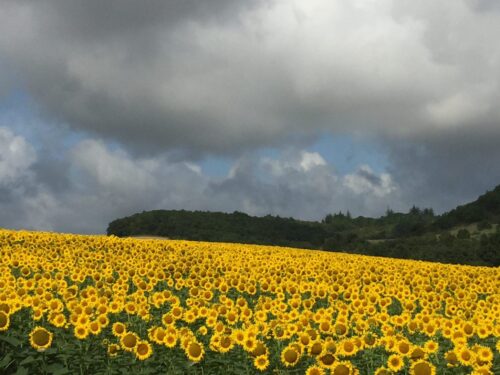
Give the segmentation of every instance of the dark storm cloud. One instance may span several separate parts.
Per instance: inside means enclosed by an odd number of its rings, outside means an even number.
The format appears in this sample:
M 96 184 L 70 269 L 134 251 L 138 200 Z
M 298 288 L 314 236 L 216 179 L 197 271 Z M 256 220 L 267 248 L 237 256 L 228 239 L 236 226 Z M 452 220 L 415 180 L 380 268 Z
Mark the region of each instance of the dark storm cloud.
M 472 128 L 458 132 L 451 132 L 434 137 L 411 143 L 391 140 L 388 144 L 393 162 L 390 172 L 393 178 L 401 183 L 401 190 L 405 196 L 404 200 L 410 204 L 416 204 L 422 207 L 434 207 L 439 213 L 456 206 L 476 199 L 478 195 L 500 184 L 500 150 L 497 146 L 500 138 L 496 130 L 477 132 Z
M 275 146 L 312 138 L 322 130 L 341 130 L 374 131 L 393 128 L 403 112 L 415 117 L 422 99 L 429 95 L 429 89 L 422 83 L 424 77 L 437 78 L 441 71 L 430 64 L 419 49 L 418 32 L 413 25 L 399 25 L 383 14 L 391 9 L 360 9 L 344 4 L 314 2 L 285 5 L 271 2 L 218 2 L 187 4 L 183 2 L 125 2 L 84 2 L 23 1 L 2 3 L 0 49 L 5 59 L 49 116 L 78 129 L 119 141 L 131 148 L 144 152 L 178 148 L 194 153 L 233 153 L 265 146 Z M 377 16 L 385 23 L 376 37 L 366 28 L 366 21 L 378 27 Z M 361 36 L 351 44 L 344 42 L 359 27 Z M 396 56 L 402 46 L 416 49 L 412 53 Z M 398 39 L 385 39 L 392 33 L 402 34 Z M 411 77 L 404 71 L 417 66 Z M 380 50 L 375 56 L 370 51 L 376 48 Z M 386 62 L 395 55 L 396 61 Z
M 481 127 L 476 124 L 499 120 L 499 49 L 491 36 L 499 32 L 499 15 L 479 1 L 382 1 L 378 4 L 338 1 L 282 2 L 186 1 L 9 1 L 3 2 L 0 15 L 0 51 L 2 63 L 11 67 L 49 117 L 100 137 L 117 141 L 142 154 L 177 149 L 194 156 L 210 153 L 237 154 L 244 150 L 299 142 L 303 145 L 323 131 L 378 135 L 397 134 L 410 139 L 441 132 L 450 126 Z
M 156 1 L 148 2 L 126 1 L 42 1 L 4 2 L 0 14 L 4 39 L 0 38 L 1 59 L 30 91 L 49 118 L 60 120 L 77 129 L 92 132 L 145 152 L 167 148 L 183 148 L 195 153 L 231 149 L 245 129 L 223 120 L 226 116 L 234 121 L 241 114 L 240 122 L 253 121 L 243 113 L 231 113 L 231 97 L 219 97 L 218 89 L 240 91 L 246 83 L 239 72 L 228 72 L 227 76 L 211 77 L 219 70 L 219 64 L 224 62 L 224 56 L 211 55 L 202 41 L 205 28 L 238 28 L 241 13 L 254 9 L 260 2 L 219 1 L 207 2 L 191 1 Z M 262 140 L 262 135 L 254 137 L 250 128 L 247 135 L 248 142 Z M 224 43 L 224 35 L 214 35 L 213 43 Z M 254 121 L 252 126 L 262 126 L 263 133 L 267 133 L 265 126 Z M 206 74 L 208 81 L 202 81 Z
M 45 23 L 53 27 L 55 31 L 62 30 L 69 31 L 70 37 L 92 43 L 101 38 L 121 38 L 145 31 L 150 31 L 159 27 L 172 28 L 180 23 L 188 21 L 199 22 L 227 22 L 240 7 L 244 7 L 246 2 L 230 0 L 212 0 L 208 2 L 202 2 L 195 0 L 175 0 L 171 1 L 159 0 L 140 1 L 130 0 L 110 0 L 106 1 L 92 0 L 78 0 L 70 1 L 52 0 L 50 1 L 33 1 L 41 15 L 46 18 Z

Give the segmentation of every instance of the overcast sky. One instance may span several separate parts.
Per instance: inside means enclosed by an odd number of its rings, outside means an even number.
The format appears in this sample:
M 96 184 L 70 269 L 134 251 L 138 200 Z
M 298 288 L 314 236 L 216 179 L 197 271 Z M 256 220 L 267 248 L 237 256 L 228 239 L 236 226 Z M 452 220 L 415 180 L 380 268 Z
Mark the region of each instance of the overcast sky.
M 500 2 L 493 0 L 286 0 L 137 1 L 133 0 L 4 0 L 0 2 L 0 227 L 102 234 L 111 220 L 150 209 L 237 210 L 256 215 L 270 214 L 318 221 L 330 212 L 350 210 L 353 215 L 380 216 L 389 208 L 405 212 L 414 204 L 441 212 L 471 200 L 500 183 Z

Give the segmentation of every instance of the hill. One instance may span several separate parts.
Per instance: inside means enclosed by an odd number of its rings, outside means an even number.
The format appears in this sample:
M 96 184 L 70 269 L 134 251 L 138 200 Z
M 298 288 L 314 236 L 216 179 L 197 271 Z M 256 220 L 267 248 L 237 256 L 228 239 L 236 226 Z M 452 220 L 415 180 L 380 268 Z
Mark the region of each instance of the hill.
M 500 266 L 500 185 L 493 190 L 485 193 L 473 202 L 458 207 L 442 215 L 435 215 L 431 208 L 420 209 L 414 206 L 406 213 L 398 213 L 388 210 L 385 215 L 378 218 L 360 217 L 353 218 L 348 212 L 327 215 L 321 222 L 305 221 L 268 215 L 263 217 L 255 217 L 239 212 L 230 213 L 176 210 L 162 210 L 146 211 L 115 220 L 109 224 L 106 234 L 120 236 L 152 236 L 205 241 L 242 243 L 285 246 L 347 252 L 361 254 L 465 264 Z
M 137 214 L 111 222 L 106 233 L 121 236 L 135 236 L 139 235 L 158 236 L 181 239 L 224 242 L 279 245 L 284 246 L 292 246 L 306 248 L 318 248 L 323 244 L 327 229 L 316 222 L 309 222 L 271 216 L 255 217 L 239 212 L 230 213 L 175 210 L 156 210 Z
M 480 222 L 488 223 L 495 222 L 500 222 L 500 185 L 493 190 L 489 191 L 482 195 L 475 201 L 458 207 L 443 215 L 436 220 L 435 227 L 442 229 L 448 229 L 457 226 Z

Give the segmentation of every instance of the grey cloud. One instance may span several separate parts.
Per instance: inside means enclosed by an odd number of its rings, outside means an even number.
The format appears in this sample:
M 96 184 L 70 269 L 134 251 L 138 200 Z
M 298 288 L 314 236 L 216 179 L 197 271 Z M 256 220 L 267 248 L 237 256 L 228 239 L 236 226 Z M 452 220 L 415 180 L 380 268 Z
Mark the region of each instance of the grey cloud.
M 217 2 L 175 1 L 159 2 L 110 1 L 42 2 L 31 1 L 2 3 L 0 53 L 52 119 L 56 118 L 74 128 L 120 142 L 130 149 L 150 155 L 166 150 L 178 149 L 196 156 L 208 153 L 236 155 L 245 150 L 296 142 L 304 144 L 322 131 L 381 134 L 397 133 L 407 138 L 440 131 L 449 126 L 467 127 L 498 120 L 498 47 L 482 33 L 495 36 L 498 31 L 498 16 L 478 14 L 460 2 L 402 2 L 365 5 L 326 1 L 286 3 L 274 2 L 235 2 L 222 0 Z
M 382 184 L 382 179 L 374 173 L 371 171 L 366 169 L 362 169 L 358 171 L 359 176 L 365 179 L 375 186 L 381 186 Z
M 36 155 L 32 146 L 22 137 L 15 135 L 8 129 L 4 127 L 0 127 L 0 186 L 8 186 L 15 183 L 20 179 L 28 175 L 29 168 L 36 160 Z
M 410 143 L 406 141 L 392 139 L 387 141 L 387 147 L 390 151 L 390 157 L 392 164 L 389 170 L 394 179 L 400 183 L 406 205 L 416 204 L 422 207 L 434 207 L 439 213 L 448 210 L 456 206 L 476 199 L 478 195 L 483 194 L 486 190 L 490 190 L 500 183 L 500 151 L 498 147 L 499 137 L 496 129 L 480 132 L 471 129 L 466 131 L 455 131 Z
M 498 1 L 492 0 L 467 0 L 467 3 L 471 8 L 481 12 L 498 11 L 500 10 L 500 4 Z
M 397 189 L 389 189 L 381 194 L 379 186 L 372 185 L 367 179 L 356 179 L 357 172 L 346 176 L 336 175 L 334 168 L 315 152 L 289 150 L 276 158 L 262 157 L 249 153 L 237 160 L 228 176 L 221 178 L 207 176 L 195 164 L 169 160 L 167 155 L 150 158 L 137 158 L 121 149 L 112 148 L 98 140 L 86 139 L 81 141 L 64 156 L 70 161 L 70 183 L 59 186 L 36 177 L 42 175 L 37 169 L 46 164 L 44 160 L 31 164 L 26 168 L 32 178 L 22 180 L 18 175 L 19 189 L 8 189 L 9 199 L 0 201 L 0 227 L 54 230 L 66 232 L 99 233 L 105 231 L 107 224 L 116 218 L 151 209 L 187 209 L 231 212 L 237 210 L 256 215 L 270 214 L 316 220 L 320 219 L 330 212 L 349 209 L 354 213 L 382 214 L 389 202 L 397 198 Z M 390 175 L 381 175 L 382 180 L 390 180 Z M 39 154 L 38 161 L 48 154 Z
M 228 177 L 221 181 L 214 181 L 209 184 L 209 195 L 214 197 L 215 202 L 226 202 L 225 210 L 241 209 L 255 215 L 274 214 L 312 220 L 317 220 L 332 212 L 350 210 L 355 215 L 382 215 L 390 202 L 399 206 L 399 192 L 387 173 L 379 177 L 380 181 L 385 181 L 383 189 L 362 176 L 370 173 L 373 181 L 377 179 L 376 175 L 366 167 L 345 176 L 338 175 L 332 166 L 326 163 L 318 153 L 288 151 L 275 159 L 266 158 L 244 157 L 238 161 Z

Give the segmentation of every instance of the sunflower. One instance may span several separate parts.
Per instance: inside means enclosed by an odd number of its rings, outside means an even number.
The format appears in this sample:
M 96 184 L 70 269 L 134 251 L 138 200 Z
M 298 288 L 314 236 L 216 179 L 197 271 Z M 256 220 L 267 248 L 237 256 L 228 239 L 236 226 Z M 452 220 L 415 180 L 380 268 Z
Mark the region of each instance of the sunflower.
M 482 324 L 481 325 L 477 327 L 477 335 L 482 339 L 486 339 L 491 333 L 490 329 L 486 326 L 487 325 Z
M 296 365 L 300 358 L 300 356 L 296 348 L 289 346 L 288 346 L 282 351 L 281 356 L 281 362 L 287 367 L 292 367 Z
M 435 353 L 439 349 L 439 345 L 436 341 L 430 340 L 424 344 L 424 350 L 428 353 Z
M 162 321 L 165 326 L 168 326 L 174 323 L 175 321 L 175 320 L 174 316 L 170 313 L 165 313 L 162 317 Z
M 255 338 L 251 337 L 247 337 L 244 341 L 242 346 L 244 350 L 248 352 L 252 352 L 256 349 L 257 345 L 257 341 Z
M 230 351 L 234 346 L 234 343 L 230 336 L 226 335 L 221 335 L 223 336 L 219 336 L 219 338 L 217 348 L 220 353 L 226 353 Z M 260 354 L 264 354 L 266 353 L 262 353 Z
M 377 368 L 374 374 L 375 375 L 391 375 L 392 372 L 388 369 L 386 367 L 382 366 L 382 367 Z
M 66 318 L 64 314 L 62 313 L 57 313 L 52 316 L 50 320 L 51 324 L 52 324 L 56 327 L 61 328 L 65 326 L 66 322 Z
M 332 338 L 327 338 L 324 343 L 324 352 L 332 354 L 336 354 L 337 350 L 337 346 L 333 340 L 330 339 Z
M 305 373 L 305 375 L 325 375 L 325 373 L 324 369 L 318 366 L 315 365 L 308 367 Z
M 77 339 L 82 340 L 88 337 L 89 333 L 90 333 L 87 325 L 78 325 L 74 327 L 74 334 Z
M 311 340 L 310 336 L 306 333 L 302 333 L 300 334 L 299 335 L 299 342 L 303 347 L 307 347 L 311 341 Z
M 412 350 L 410 351 L 409 356 L 411 360 L 418 360 L 422 359 L 426 357 L 426 351 L 420 347 L 418 346 L 414 346 Z
M 462 332 L 468 337 L 472 337 L 474 333 L 474 325 L 468 322 L 467 322 L 463 324 L 462 328 Z
M 0 332 L 8 330 L 10 323 L 10 319 L 9 315 L 5 312 L 4 311 L 0 311 Z
M 236 343 L 242 346 L 245 340 L 245 333 L 243 330 L 239 329 L 232 331 L 232 337 L 235 342 Z
M 333 329 L 336 335 L 339 336 L 344 336 L 347 334 L 348 330 L 347 325 L 341 322 L 337 322 L 334 326 Z
M 373 348 L 377 343 L 377 337 L 374 335 L 370 333 L 367 333 L 363 338 L 363 342 L 365 347 L 369 348 Z
M 92 335 L 97 335 L 101 332 L 102 328 L 99 323 L 98 321 L 91 321 L 88 326 L 90 333 L 94 334 Z
M 318 340 L 318 341 L 311 342 L 309 346 L 309 354 L 312 356 L 316 356 L 321 354 L 323 350 L 323 346 L 322 342 Z
M 483 363 L 492 362 L 494 357 L 492 350 L 490 348 L 483 346 L 478 346 L 475 351 L 477 357 L 477 361 Z
M 110 357 L 116 357 L 118 353 L 119 349 L 120 351 L 120 346 L 116 344 L 109 344 L 107 348 L 107 352 Z
M 411 375 L 434 375 L 436 374 L 436 370 L 435 366 L 428 362 L 423 360 L 420 360 L 415 362 L 411 365 L 410 372 Z
M 330 332 L 331 326 L 330 322 L 328 320 L 324 320 L 319 323 L 319 328 L 320 332 L 325 334 Z
M 207 335 L 208 331 L 207 327 L 203 325 L 201 326 L 200 327 L 197 332 L 201 335 L 203 336 Z
M 188 358 L 193 362 L 199 362 L 203 358 L 204 352 L 204 348 L 202 344 L 196 341 L 190 341 L 188 345 L 186 347 L 185 352 Z
M 260 371 L 265 371 L 269 365 L 269 360 L 267 356 L 268 355 L 261 355 L 256 357 L 255 356 L 253 363 L 255 368 L 259 370 Z
M 405 356 L 409 354 L 411 349 L 412 349 L 411 344 L 405 340 L 401 340 L 403 341 L 399 341 L 396 345 L 396 351 L 403 356 Z
M 318 363 L 319 361 L 320 366 L 327 368 L 331 368 L 334 364 L 336 360 L 335 356 L 333 354 L 329 353 L 323 353 L 325 354 L 321 354 L 318 358 Z
M 447 362 L 447 367 L 452 367 L 457 366 L 459 362 L 458 359 L 457 355 L 452 349 L 444 354 L 444 357 Z
M 335 362 L 335 363 L 330 371 L 331 375 L 350 375 L 356 373 L 356 371 L 351 363 L 347 361 L 337 361 L 339 362 Z
M 178 338 L 176 334 L 174 333 L 170 333 L 169 331 L 164 337 L 163 341 L 164 345 L 168 347 L 168 348 L 172 348 L 176 346 Z
M 148 338 L 152 341 L 159 345 L 163 344 L 166 333 L 165 329 L 162 327 L 155 327 L 149 330 L 148 331 Z
M 458 361 L 464 366 L 470 366 L 474 363 L 475 359 L 475 353 L 465 346 L 457 348 L 456 347 L 455 351 Z
M 39 326 L 38 326 L 33 329 L 29 335 L 29 340 L 32 347 L 39 351 L 43 351 L 50 347 L 52 342 L 53 334 L 44 328 Z
M 490 366 L 484 365 L 480 366 L 476 366 L 471 374 L 474 375 L 494 375 L 494 374 L 489 367 Z
M 107 315 L 106 314 L 102 314 L 98 316 L 97 320 L 102 328 L 104 328 L 108 326 L 109 324 L 109 319 Z
M 142 360 L 144 360 L 148 358 L 152 355 L 153 350 L 151 345 L 148 341 L 144 340 L 138 342 L 134 349 L 134 353 L 137 359 Z
M 124 323 L 120 322 L 114 322 L 112 326 L 112 332 L 114 336 L 119 337 L 123 336 L 126 332 L 126 327 Z
M 394 354 L 390 356 L 389 357 L 387 363 L 388 368 L 392 371 L 396 372 L 400 370 L 404 367 L 404 363 L 402 355 Z
M 40 308 L 37 308 L 33 309 L 33 320 L 38 321 L 42 318 L 44 313 L 42 309 Z
M 120 343 L 122 348 L 127 351 L 132 352 L 136 346 L 138 342 L 138 337 L 135 333 L 131 332 L 126 333 L 120 337 Z
M 351 356 L 356 354 L 357 350 L 357 348 L 354 341 L 349 339 L 345 339 L 339 346 L 339 354 L 343 355 L 344 356 Z

